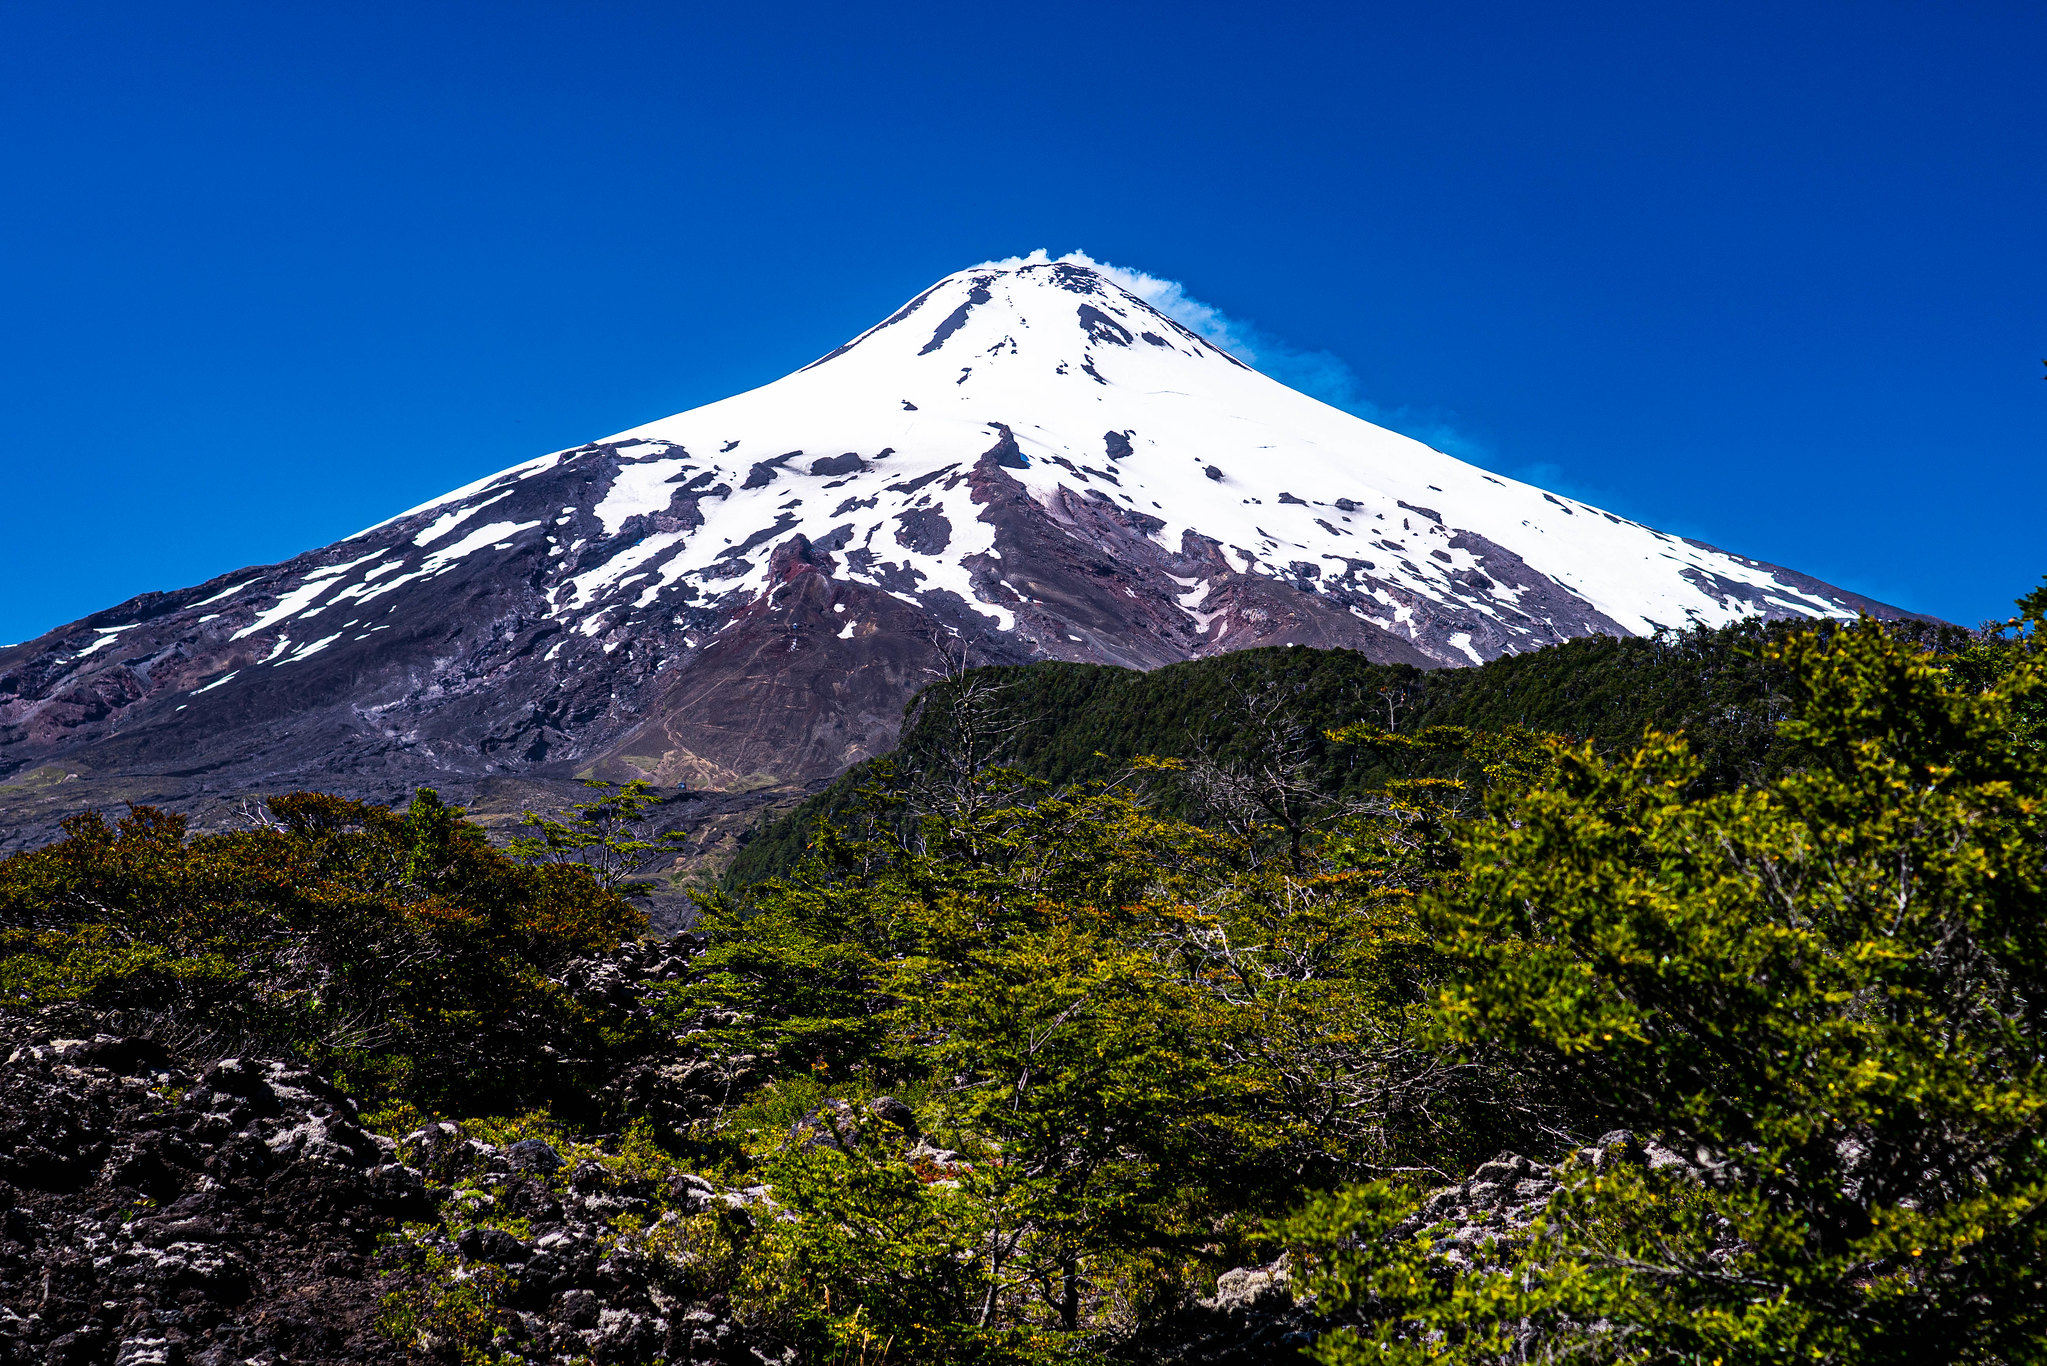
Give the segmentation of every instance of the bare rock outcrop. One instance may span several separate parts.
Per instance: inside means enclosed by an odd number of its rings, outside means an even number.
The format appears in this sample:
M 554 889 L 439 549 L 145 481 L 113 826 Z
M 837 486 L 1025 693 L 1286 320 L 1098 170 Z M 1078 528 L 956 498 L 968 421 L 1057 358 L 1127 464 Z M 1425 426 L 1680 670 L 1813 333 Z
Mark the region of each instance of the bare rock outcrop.
M 70 1010 L 0 1023 L 0 1366 L 224 1366 L 453 1360 L 464 1346 L 489 1348 L 505 1361 L 761 1366 L 784 1355 L 733 1324 L 718 1300 L 694 1301 L 656 1254 L 692 1215 L 755 1203 L 689 1172 L 656 1181 L 606 1157 L 570 1160 L 543 1138 L 494 1145 L 441 1123 L 396 1140 L 367 1130 L 354 1104 L 325 1077 L 285 1059 L 239 1056 L 194 1063 L 149 1039 L 113 1031 L 107 1018 Z M 665 960 L 655 951 L 629 970 L 659 973 Z M 644 1232 L 622 1237 L 621 1215 Z

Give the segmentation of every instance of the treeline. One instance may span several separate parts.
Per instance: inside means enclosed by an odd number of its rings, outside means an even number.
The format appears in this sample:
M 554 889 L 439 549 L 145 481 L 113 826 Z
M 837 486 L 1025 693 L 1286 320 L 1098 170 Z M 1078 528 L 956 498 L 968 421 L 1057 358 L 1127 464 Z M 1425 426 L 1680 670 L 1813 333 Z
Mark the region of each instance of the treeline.
M 1380 754 L 1328 743 L 1325 731 L 1366 719 L 1403 733 L 1443 724 L 1493 733 L 1515 727 L 1587 739 L 1607 754 L 1637 742 L 1646 728 L 1684 733 L 1704 767 L 1699 781 L 1722 789 L 1766 776 L 1778 745 L 1778 723 L 1791 713 L 1795 680 L 1766 647 L 1811 625 L 1749 620 L 1718 629 L 1699 628 L 1644 638 L 1589 637 L 1471 668 L 1424 671 L 1401 665 L 1375 665 L 1356 652 L 1276 648 L 1248 650 L 1145 672 L 1095 665 L 1052 663 L 978 670 L 933 686 L 911 704 L 902 741 L 886 761 L 897 773 L 953 766 L 966 759 L 960 734 L 963 707 L 981 731 L 980 742 L 1003 764 L 1056 786 L 1121 778 L 1142 755 L 1245 764 L 1277 744 L 1298 752 L 1324 790 L 1355 796 L 1397 775 Z M 755 832 L 723 879 L 728 891 L 794 867 L 816 822 L 849 810 L 874 769 L 863 763 L 789 815 Z M 1967 647 L 1972 635 L 1955 627 L 1908 621 L 1889 628 L 1929 650 L 1947 654 Z M 1164 786 L 1149 793 L 1157 810 L 1185 818 L 1195 810 L 1184 790 Z

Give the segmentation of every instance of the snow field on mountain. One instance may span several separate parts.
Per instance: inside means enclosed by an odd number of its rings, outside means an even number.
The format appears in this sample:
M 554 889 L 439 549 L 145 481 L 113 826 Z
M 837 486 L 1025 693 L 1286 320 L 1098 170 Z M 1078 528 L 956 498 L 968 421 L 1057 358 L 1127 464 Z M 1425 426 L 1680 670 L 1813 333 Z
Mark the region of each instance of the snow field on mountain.
M 1222 542 L 1241 571 L 1282 574 L 1297 560 L 1341 573 L 1346 561 L 1371 561 L 1375 576 L 1489 613 L 1516 604 L 1513 589 L 1478 592 L 1449 574 L 1474 569 L 1477 558 L 1446 543 L 1462 528 L 1502 545 L 1630 630 L 1738 620 L 1755 606 L 1706 591 L 1684 575 L 1689 568 L 1751 588 L 1791 613 L 1840 615 L 1832 602 L 1784 585 L 1763 569 L 1475 467 L 1282 386 L 1201 341 L 1094 273 L 1059 272 L 1055 263 L 950 276 L 899 315 L 825 360 L 767 386 L 609 438 L 667 443 L 689 454 L 629 467 L 598 509 L 608 528 L 666 506 L 678 471 L 711 471 L 735 492 L 701 504 L 708 523 L 700 531 L 653 538 L 616 574 L 611 565 L 578 578 L 575 604 L 679 544 L 688 547 L 662 567 L 664 583 L 695 576 L 724 558 L 726 545 L 777 522 L 820 542 L 849 515 L 830 489 L 881 499 L 871 509 L 854 509 L 856 542 L 970 599 L 959 560 L 988 548 L 958 481 L 940 481 L 954 543 L 932 556 L 888 543 L 887 520 L 918 502 L 888 489 L 955 464 L 962 472 L 1010 430 L 1029 467 L 1009 471 L 1043 502 L 1060 486 L 1098 493 L 1164 524 L 1154 536 L 1173 551 L 1186 530 Z M 803 472 L 818 459 L 850 452 L 870 459 L 888 450 L 871 472 L 825 479 Z M 738 488 L 754 465 L 796 451 L 762 488 Z M 768 545 L 759 545 L 740 588 L 763 589 Z M 1126 433 L 1131 453 L 1118 459 L 1109 450 L 1109 433 Z
M 523 533 L 546 527 L 549 612 L 589 637 L 686 584 L 688 599 L 729 609 L 768 592 L 772 550 L 798 533 L 835 559 L 837 575 L 904 598 L 945 591 L 1006 632 L 1017 625 L 1012 608 L 976 594 L 973 564 L 1026 600 L 1030 592 L 1005 564 L 967 476 L 989 455 L 1041 505 L 1055 507 L 1061 491 L 1114 505 L 1175 556 L 1188 533 L 1215 541 L 1232 567 L 1317 592 L 1345 582 L 1347 611 L 1396 634 L 1417 639 L 1416 602 L 1494 618 L 1509 638 L 1529 638 L 1529 586 L 1503 581 L 1488 541 L 1628 631 L 1726 622 L 1757 613 L 1848 616 L 1842 604 L 1784 582 L 1769 569 L 1486 471 L 1289 389 L 1195 336 L 1092 268 L 1034 258 L 958 272 L 830 356 L 774 383 L 607 438 L 620 463 L 585 520 L 574 501 L 549 519 L 483 519 L 486 511 L 577 452 L 553 452 L 484 478 L 350 538 L 352 542 L 425 512 L 439 515 L 396 543 L 308 573 L 233 635 L 236 640 L 352 603 L 359 609 L 483 553 L 511 551 Z M 1184 577 L 1170 596 L 1198 630 L 1223 640 L 1232 623 L 1208 602 L 1209 584 Z M 649 523 L 596 563 L 586 563 L 593 519 L 609 541 L 637 517 Z M 341 638 L 326 632 L 297 649 L 281 637 L 266 662 L 301 660 Z M 1456 630 L 1436 643 L 1477 662 L 1470 631 Z M 221 601 L 250 586 L 247 580 L 206 600 Z M 112 645 L 104 634 L 84 654 Z

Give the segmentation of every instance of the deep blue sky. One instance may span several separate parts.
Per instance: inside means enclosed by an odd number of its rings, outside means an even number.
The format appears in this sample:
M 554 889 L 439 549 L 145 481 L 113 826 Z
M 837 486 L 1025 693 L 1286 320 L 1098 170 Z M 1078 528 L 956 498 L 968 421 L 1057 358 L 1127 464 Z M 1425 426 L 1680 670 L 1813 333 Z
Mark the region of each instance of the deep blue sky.
M 2040 509 L 2047 479 L 2047 8 L 2036 4 L 897 5 L 510 3 L 103 5 L 77 1 L 0 8 L 0 574 L 0 641 L 20 639 L 147 589 L 176 587 L 328 542 L 493 469 L 768 381 L 830 349 L 947 271 L 1034 248 L 1073 249 L 1163 277 L 1290 344 L 1347 361 L 1364 398 L 1488 465 L 1895 603 L 1968 623 L 1997 615 L 2047 570 Z

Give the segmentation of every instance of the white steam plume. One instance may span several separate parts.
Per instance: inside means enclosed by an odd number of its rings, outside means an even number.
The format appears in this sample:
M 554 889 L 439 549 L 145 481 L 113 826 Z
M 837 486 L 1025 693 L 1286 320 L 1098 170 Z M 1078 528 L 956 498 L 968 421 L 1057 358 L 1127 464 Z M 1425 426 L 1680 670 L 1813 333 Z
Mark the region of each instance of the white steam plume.
M 1300 351 L 1251 323 L 1232 317 L 1189 294 L 1182 283 L 1094 259 L 1080 250 L 1054 258 L 1041 248 L 1027 255 L 986 264 L 1007 268 L 1060 261 L 1091 267 L 1153 308 L 1218 347 L 1285 385 L 1378 424 L 1400 431 L 1447 452 L 1482 465 L 1490 465 L 1486 452 L 1438 416 L 1405 407 L 1387 409 L 1363 397 L 1355 371 L 1340 357 L 1326 350 Z

